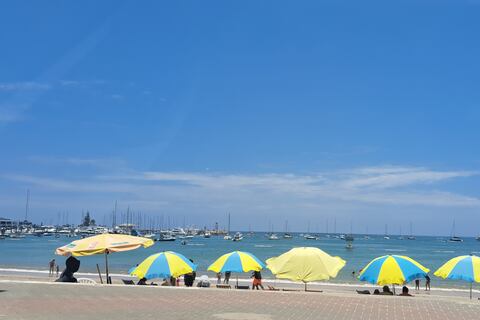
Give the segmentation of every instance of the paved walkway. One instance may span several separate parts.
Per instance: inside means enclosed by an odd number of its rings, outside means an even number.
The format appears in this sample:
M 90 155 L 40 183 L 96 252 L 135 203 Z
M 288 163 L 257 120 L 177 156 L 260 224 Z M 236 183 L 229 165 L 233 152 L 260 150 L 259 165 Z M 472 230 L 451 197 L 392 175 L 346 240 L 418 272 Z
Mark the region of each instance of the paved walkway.
M 480 311 L 480 302 L 463 297 L 397 297 L 365 296 L 353 294 L 338 293 L 251 291 L 244 290 L 210 289 L 194 288 L 190 289 L 180 288 L 109 286 L 92 286 L 69 284 L 0 283 L 0 319 L 67 319 L 71 320 L 82 319 L 176 319 L 262 320 L 273 319 L 407 319 L 479 319 Z

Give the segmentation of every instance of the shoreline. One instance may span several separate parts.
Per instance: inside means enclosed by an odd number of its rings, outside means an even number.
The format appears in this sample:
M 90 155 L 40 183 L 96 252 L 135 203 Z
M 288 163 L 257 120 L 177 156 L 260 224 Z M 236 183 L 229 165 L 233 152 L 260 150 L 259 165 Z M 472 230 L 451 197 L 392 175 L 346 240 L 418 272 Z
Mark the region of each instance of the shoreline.
M 56 275 L 50 277 L 48 270 L 41 270 L 17 268 L 0 268 L 0 283 L 55 283 Z M 330 292 L 335 292 L 343 294 L 356 294 L 356 290 L 372 290 L 381 288 L 381 286 L 363 282 L 353 283 L 330 282 L 326 281 L 324 282 L 312 282 L 308 283 L 308 288 L 314 290 L 322 290 Z M 405 285 L 410 289 L 410 293 L 416 296 L 436 296 L 440 297 L 453 296 L 469 296 L 469 289 L 461 288 L 455 288 L 433 287 L 431 291 L 425 291 L 422 286 L 420 291 L 415 291 L 413 283 Z M 302 291 L 305 284 L 288 280 L 280 279 L 264 278 L 263 280 L 266 290 L 269 285 L 276 288 L 295 289 Z M 117 273 L 110 273 L 113 284 L 123 286 L 122 279 L 137 279 L 127 274 Z M 98 273 L 82 272 L 75 273 L 76 278 L 86 278 L 91 279 L 101 286 Z M 250 278 L 242 277 L 238 277 L 238 282 L 241 285 L 250 285 L 252 281 Z M 215 288 L 217 278 L 212 277 L 208 277 L 211 284 L 211 288 Z M 480 289 L 475 287 L 472 291 L 474 295 L 480 296 Z M 237 280 L 235 275 L 230 278 L 230 283 L 233 287 Z M 181 278 L 180 286 L 175 288 L 183 288 L 183 279 Z M 398 293 L 401 289 L 401 286 L 395 286 Z M 157 280 L 152 280 L 152 282 L 159 283 L 161 279 Z M 197 279 L 202 275 L 197 274 Z M 105 275 L 102 273 L 103 281 Z

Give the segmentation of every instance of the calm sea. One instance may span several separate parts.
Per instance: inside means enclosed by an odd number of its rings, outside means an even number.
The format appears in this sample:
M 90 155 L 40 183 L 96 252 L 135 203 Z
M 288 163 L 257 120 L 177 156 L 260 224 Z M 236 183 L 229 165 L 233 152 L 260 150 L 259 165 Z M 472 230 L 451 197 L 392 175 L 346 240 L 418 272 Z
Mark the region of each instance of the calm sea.
M 243 241 L 237 242 L 223 240 L 223 236 L 206 239 L 200 237 L 188 240 L 187 245 L 182 245 L 180 241 L 170 242 L 156 242 L 154 246 L 146 249 L 142 248 L 133 251 L 110 254 L 109 259 L 110 272 L 125 273 L 133 266 L 139 263 L 149 255 L 166 250 L 178 252 L 193 260 L 198 266 L 198 274 L 206 274 L 208 266 L 217 258 L 225 253 L 237 250 L 250 252 L 262 260 L 279 255 L 294 247 L 305 246 L 318 247 L 332 255 L 341 257 L 348 262 L 337 278 L 330 281 L 345 283 L 358 283 L 351 273 L 362 268 L 373 258 L 387 254 L 406 255 L 418 261 L 428 268 L 434 271 L 446 261 L 454 256 L 480 253 L 480 242 L 472 238 L 464 238 L 464 242 L 460 243 L 447 242 L 443 239 L 432 237 L 419 237 L 415 240 L 400 240 L 393 236 L 391 240 L 386 240 L 381 236 L 371 236 L 371 240 L 365 240 L 360 236 L 354 240 L 354 249 L 346 249 L 344 241 L 338 239 L 322 237 L 318 240 L 307 240 L 295 234 L 293 239 L 268 240 L 264 234 L 257 233 L 254 237 L 245 237 Z M 48 269 L 48 262 L 54 257 L 62 267 L 66 258 L 54 254 L 55 249 L 75 239 L 63 237 L 59 238 L 47 237 L 28 237 L 19 240 L 10 239 L 0 240 L 0 268 L 16 268 L 42 270 Z M 97 263 L 104 269 L 104 256 L 79 257 L 81 261 L 80 272 L 95 272 Z M 468 287 L 465 283 L 442 280 L 432 276 L 432 286 L 451 287 Z M 263 277 L 273 277 L 266 269 Z

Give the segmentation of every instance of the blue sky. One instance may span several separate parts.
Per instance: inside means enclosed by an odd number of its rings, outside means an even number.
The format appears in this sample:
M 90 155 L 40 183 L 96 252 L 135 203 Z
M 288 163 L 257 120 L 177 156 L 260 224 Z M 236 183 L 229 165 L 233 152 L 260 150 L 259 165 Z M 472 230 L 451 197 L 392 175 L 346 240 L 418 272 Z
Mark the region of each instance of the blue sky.
M 69 212 L 70 220 L 79 219 L 82 210 L 90 210 L 99 221 L 111 212 L 116 199 L 122 212 L 128 207 L 151 216 L 165 215 L 188 224 L 211 225 L 216 221 L 224 225 L 226 212 L 232 212 L 232 228 L 268 229 L 269 221 L 280 232 L 287 218 L 292 229 L 324 230 L 336 218 L 338 231 L 347 231 L 352 221 L 355 232 L 383 232 L 387 222 L 392 233 L 407 229 L 411 220 L 418 234 L 449 234 L 453 218 L 457 221 L 457 233 L 467 235 L 480 233 L 479 124 L 480 114 L 480 44 L 478 40 L 480 1 L 420 1 L 236 1 L 101 1 L 66 2 L 6 1 L 0 5 L 0 40 L 2 44 L 0 67 L 0 216 L 23 218 L 27 188 L 31 193 L 30 217 L 37 222 L 56 222 L 59 212 Z

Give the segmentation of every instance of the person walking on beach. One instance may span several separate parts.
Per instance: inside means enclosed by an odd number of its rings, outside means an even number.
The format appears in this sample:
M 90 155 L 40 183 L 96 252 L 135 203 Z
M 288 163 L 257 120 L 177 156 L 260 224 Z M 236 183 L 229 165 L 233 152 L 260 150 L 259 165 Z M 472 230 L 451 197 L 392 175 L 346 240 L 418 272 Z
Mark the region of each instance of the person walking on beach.
M 264 288 L 262 284 L 262 277 L 260 271 L 254 271 L 252 275 L 253 280 L 252 289 L 252 290 L 256 290 L 255 289 L 259 290 L 259 285 L 263 291 L 264 289 Z
M 55 267 L 56 263 L 55 264 L 55 259 L 52 259 L 49 263 L 49 276 L 53 276 L 55 271 Z
M 415 290 L 418 291 L 420 290 L 420 279 L 415 279 Z
M 225 274 L 224 280 L 224 284 L 229 284 L 229 280 L 231 275 L 231 272 L 230 271 L 226 271 Z
M 425 276 L 426 282 L 425 292 L 426 291 L 430 291 L 430 282 L 431 280 L 428 274 Z

